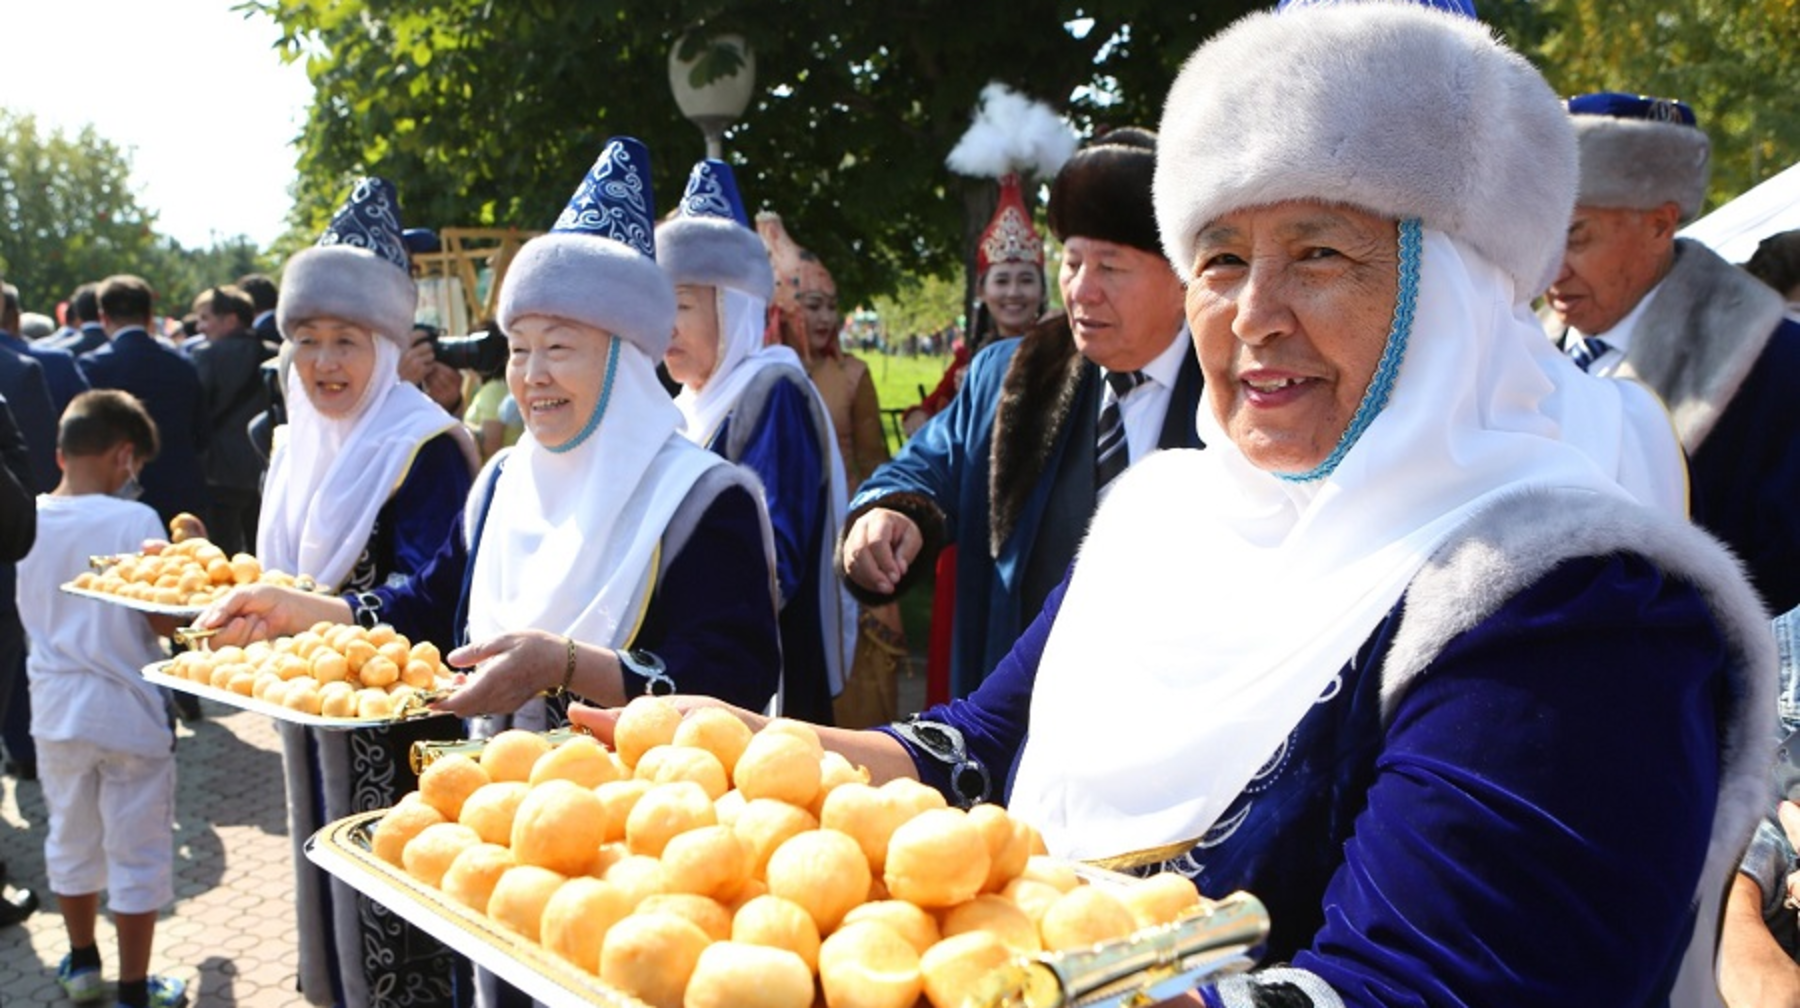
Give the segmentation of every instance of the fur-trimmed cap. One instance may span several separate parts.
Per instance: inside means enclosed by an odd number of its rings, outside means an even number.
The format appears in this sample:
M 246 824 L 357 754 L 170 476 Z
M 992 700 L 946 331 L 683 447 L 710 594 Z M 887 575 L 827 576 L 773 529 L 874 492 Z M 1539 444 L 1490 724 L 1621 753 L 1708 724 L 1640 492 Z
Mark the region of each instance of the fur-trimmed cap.
M 282 275 L 282 295 L 277 306 L 276 325 L 285 336 L 306 320 L 329 317 L 348 321 L 407 346 L 417 306 L 417 292 L 403 240 L 398 202 L 392 182 L 372 176 L 359 179 L 315 246 L 290 256 Z
M 1116 128 L 1090 141 L 1065 163 L 1051 183 L 1047 219 L 1051 233 L 1063 243 L 1072 237 L 1086 237 L 1134 247 L 1154 254 L 1162 251 L 1151 194 L 1156 169 L 1158 134 L 1139 127 Z
M 657 259 L 674 284 L 696 284 L 729 288 L 769 302 L 773 294 L 774 278 L 767 251 L 757 233 L 751 229 L 730 166 L 721 160 L 707 159 L 695 164 L 676 216 L 656 228 Z
M 1190 57 L 1168 95 L 1160 132 L 1154 203 L 1167 254 L 1180 276 L 1191 279 L 1194 240 L 1203 226 L 1234 210 L 1298 200 L 1345 204 L 1396 219 L 1413 217 L 1468 244 L 1513 277 L 1518 297 L 1529 298 L 1544 289 L 1560 262 L 1576 189 L 1576 142 L 1563 105 L 1536 69 L 1470 18 L 1418 5 L 1372 2 L 1249 14 L 1209 41 Z
M 671 282 L 654 260 L 653 229 L 654 206 L 647 148 L 633 137 L 611 139 L 549 233 L 526 242 L 511 263 L 501 287 L 497 316 L 503 329 L 510 329 L 517 319 L 530 315 L 547 315 L 583 323 L 632 342 L 654 361 L 660 360 L 670 342 L 676 309 Z
M 1647 210 L 1671 201 L 1679 205 L 1682 221 L 1692 220 L 1703 204 L 1710 170 L 1710 142 L 1688 106 L 1677 100 L 1606 92 L 1570 97 L 1567 107 L 1579 141 L 1580 171 L 1578 206 Z

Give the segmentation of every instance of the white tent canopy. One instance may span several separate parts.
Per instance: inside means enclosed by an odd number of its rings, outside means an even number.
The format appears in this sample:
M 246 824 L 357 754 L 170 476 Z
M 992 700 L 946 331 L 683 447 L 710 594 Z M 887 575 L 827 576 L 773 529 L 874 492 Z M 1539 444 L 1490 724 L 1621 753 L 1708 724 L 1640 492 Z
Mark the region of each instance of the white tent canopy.
M 1749 259 L 1763 239 L 1777 233 L 1800 228 L 1800 163 L 1796 163 L 1680 230 L 1679 235 L 1704 243 L 1729 262 L 1741 264 Z

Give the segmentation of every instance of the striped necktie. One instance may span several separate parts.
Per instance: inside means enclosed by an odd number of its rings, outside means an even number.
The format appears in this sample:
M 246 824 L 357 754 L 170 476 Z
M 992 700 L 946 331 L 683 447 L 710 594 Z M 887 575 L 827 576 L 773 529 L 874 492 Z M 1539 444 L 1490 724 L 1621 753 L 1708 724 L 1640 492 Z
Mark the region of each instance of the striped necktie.
M 1116 372 L 1109 371 L 1105 375 L 1105 386 L 1097 431 L 1096 450 L 1096 490 L 1102 489 L 1129 465 L 1130 457 L 1120 403 L 1130 392 L 1149 379 L 1140 371 Z
M 1581 338 L 1570 347 L 1569 355 L 1575 364 L 1585 372 L 1590 371 L 1594 363 L 1611 349 L 1610 345 L 1598 337 L 1589 336 Z

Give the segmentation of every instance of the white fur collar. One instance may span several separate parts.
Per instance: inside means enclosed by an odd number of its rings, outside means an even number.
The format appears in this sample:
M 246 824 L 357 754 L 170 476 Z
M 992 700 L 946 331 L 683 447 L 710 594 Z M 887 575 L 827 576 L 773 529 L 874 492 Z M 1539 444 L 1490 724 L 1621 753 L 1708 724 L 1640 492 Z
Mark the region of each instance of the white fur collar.
M 1493 614 L 1502 604 L 1566 558 L 1634 552 L 1655 562 L 1666 572 L 1695 584 L 1703 593 L 1734 657 L 1732 686 L 1721 718 L 1721 781 L 1712 835 L 1698 897 L 1702 912 L 1683 972 L 1683 983 L 1710 983 L 1714 936 L 1707 907 L 1715 908 L 1757 820 L 1766 813 L 1770 800 L 1769 770 L 1773 752 L 1777 655 L 1767 615 L 1735 559 L 1719 542 L 1693 525 L 1647 508 L 1582 494 L 1539 490 L 1500 502 L 1465 525 L 1418 574 L 1404 599 L 1401 623 L 1382 669 L 1383 713 L 1391 713 L 1398 700 L 1450 640 Z
M 1780 296 L 1702 244 L 1678 238 L 1675 263 L 1634 335 L 1618 377 L 1640 379 L 1664 399 L 1684 448 L 1691 454 L 1697 451 L 1741 385 L 1782 318 L 1784 307 Z

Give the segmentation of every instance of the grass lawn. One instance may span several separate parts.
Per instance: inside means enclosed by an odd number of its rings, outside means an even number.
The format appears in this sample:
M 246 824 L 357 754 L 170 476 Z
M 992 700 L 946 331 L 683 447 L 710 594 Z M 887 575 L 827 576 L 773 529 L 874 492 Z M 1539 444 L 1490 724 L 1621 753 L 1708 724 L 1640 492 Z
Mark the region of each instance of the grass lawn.
M 871 352 L 855 354 L 869 367 L 881 407 L 885 409 L 905 409 L 918 403 L 922 397 L 920 386 L 927 392 L 936 388 L 951 360 L 949 355 L 911 357 L 891 356 Z M 915 674 L 924 675 L 923 660 L 928 639 L 933 589 L 933 558 L 920 557 L 919 562 L 927 566 L 921 581 L 898 599 L 910 649 L 915 657 Z M 896 423 L 884 422 L 891 453 L 899 451 L 900 441 Z

